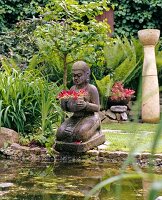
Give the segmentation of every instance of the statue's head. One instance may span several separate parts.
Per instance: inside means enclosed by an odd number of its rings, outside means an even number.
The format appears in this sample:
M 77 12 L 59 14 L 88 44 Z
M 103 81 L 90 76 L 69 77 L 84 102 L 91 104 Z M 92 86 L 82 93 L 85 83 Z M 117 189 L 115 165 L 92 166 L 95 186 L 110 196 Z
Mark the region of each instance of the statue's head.
M 90 73 L 90 69 L 88 65 L 83 61 L 78 61 L 74 63 L 72 67 L 72 71 L 74 84 L 79 85 L 85 83 L 87 83 L 89 81 Z

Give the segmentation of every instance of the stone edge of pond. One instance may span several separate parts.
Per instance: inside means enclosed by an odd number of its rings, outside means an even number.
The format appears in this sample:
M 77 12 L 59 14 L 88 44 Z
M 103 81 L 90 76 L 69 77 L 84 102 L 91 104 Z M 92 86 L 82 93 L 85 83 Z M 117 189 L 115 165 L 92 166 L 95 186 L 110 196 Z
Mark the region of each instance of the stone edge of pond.
M 68 163 L 85 162 L 89 162 L 94 163 L 92 162 L 113 163 L 121 163 L 125 161 L 128 156 L 128 153 L 126 152 L 119 151 L 111 152 L 104 149 L 98 148 L 91 150 L 88 151 L 84 154 L 80 155 L 72 155 L 58 154 L 58 152 L 53 152 L 53 156 L 49 154 L 46 148 L 20 146 L 19 144 L 15 143 L 10 146 L 11 147 L 4 148 L 0 148 L 0 158 L 8 159 L 26 162 L 64 162 Z M 162 166 L 162 154 L 155 154 L 150 162 L 150 158 L 151 154 L 149 153 L 140 153 L 142 154 L 137 154 L 134 156 L 136 159 L 137 164 L 138 164 L 143 167 L 147 166 L 151 163 L 152 165 L 157 166 Z

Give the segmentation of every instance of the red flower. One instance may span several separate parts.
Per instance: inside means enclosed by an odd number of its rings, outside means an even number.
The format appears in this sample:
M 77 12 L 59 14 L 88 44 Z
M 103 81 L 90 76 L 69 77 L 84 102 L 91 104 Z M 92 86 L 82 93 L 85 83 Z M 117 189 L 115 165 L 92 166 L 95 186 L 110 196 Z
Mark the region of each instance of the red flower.
M 64 90 L 60 92 L 57 97 L 59 99 L 65 98 L 66 95 L 67 97 L 67 92 L 68 91 Z
M 135 92 L 134 90 L 130 89 L 124 88 L 123 84 L 120 82 L 116 82 L 113 86 L 111 90 L 111 94 L 110 99 L 113 100 L 117 100 L 117 101 L 129 99 L 132 97 Z
M 83 97 L 88 95 L 87 91 L 84 89 L 80 89 L 78 93 L 78 96 L 81 97 L 82 96 Z
M 76 141 L 73 143 L 77 144 L 81 144 L 83 142 L 81 141 Z
M 64 90 L 59 93 L 57 97 L 59 99 L 65 99 L 72 98 L 76 100 L 79 98 L 77 97 L 83 97 L 87 95 L 88 94 L 86 90 L 82 89 L 77 92 L 74 90 Z

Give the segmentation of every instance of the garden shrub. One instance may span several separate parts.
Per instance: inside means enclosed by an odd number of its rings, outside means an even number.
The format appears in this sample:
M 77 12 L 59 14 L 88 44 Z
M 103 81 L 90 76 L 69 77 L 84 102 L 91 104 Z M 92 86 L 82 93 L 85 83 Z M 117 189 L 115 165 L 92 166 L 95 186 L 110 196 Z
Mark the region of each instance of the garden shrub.
M 33 56 L 38 50 L 38 48 L 35 43 L 35 38 L 33 33 L 37 25 L 41 24 L 41 20 L 38 18 L 33 18 L 35 19 L 31 19 L 23 21 L 23 20 L 16 24 L 15 28 L 12 30 L 8 31 L 1 35 L 0 40 L 0 53 L 1 55 L 5 55 L 7 57 L 13 58 L 17 64 L 20 68 L 24 68 L 27 67 L 28 64 Z
M 38 15 L 37 5 L 43 6 L 49 1 L 47 0 L 9 0 L 0 0 L 1 9 L 0 22 L 0 32 L 1 32 L 5 31 L 10 28 L 19 21 L 22 20 L 26 20 L 30 18 L 37 17 Z
M 1 98 L 0 105 L 1 108 L 0 113 L 1 113 L 0 118 L 1 125 L 15 130 L 24 135 L 29 135 L 27 134 L 32 133 L 40 132 L 43 134 L 49 133 L 53 133 L 54 124 L 61 120 L 61 110 L 56 99 L 57 94 L 60 90 L 55 83 L 48 83 L 45 79 L 41 77 L 39 71 L 35 70 L 28 69 L 22 72 L 15 64 L 12 60 L 6 60 L 5 57 L 2 61 L 2 67 L 3 71 L 0 71 L 0 80 L 1 78 L 0 87 L 0 94 Z
M 115 9 L 114 13 L 115 21 L 115 34 L 118 35 L 132 36 L 131 35 L 137 36 L 137 34 L 138 30 L 148 28 L 154 28 L 161 29 L 162 23 L 162 1 L 160 0 L 147 0 L 143 1 L 139 0 L 133 0 L 129 1 L 125 0 L 120 1 L 116 0 L 111 1 L 115 4 Z
M 143 48 L 139 41 L 136 39 L 132 37 L 129 41 L 126 37 L 121 39 L 118 36 L 114 41 L 114 42 L 108 45 L 104 48 L 105 57 L 106 61 L 105 70 L 108 74 L 104 76 L 99 80 L 95 77 L 95 81 L 97 86 L 99 90 L 101 100 L 101 107 L 104 108 L 107 104 L 107 102 L 110 92 L 113 83 L 120 81 L 126 86 L 135 90 L 137 94 L 139 83 L 139 79 L 141 75 L 142 71 L 143 55 Z
M 115 28 L 114 33 L 115 36 L 124 36 L 128 37 L 133 36 L 137 37 L 137 34 L 138 30 L 148 28 L 154 28 L 161 29 L 162 25 L 162 1 L 160 0 L 144 0 L 146 1 L 138 0 L 129 0 L 131 1 L 123 0 L 110 0 L 112 1 L 107 1 L 108 6 L 110 3 L 115 7 L 114 10 L 114 23 L 115 21 L 114 28 Z M 100 0 L 78 0 L 79 3 L 87 2 L 91 2 L 93 1 L 97 2 Z
M 110 95 L 111 89 L 114 82 L 112 78 L 111 79 L 110 75 L 108 75 L 104 76 L 101 80 L 97 80 L 95 76 L 94 75 L 95 82 L 97 86 L 99 92 L 100 98 L 101 110 L 103 109 L 107 109 L 107 106 L 108 98 Z
M 57 0 L 53 0 L 43 9 L 41 13 L 43 17 L 44 25 L 38 26 L 35 32 L 35 35 L 37 39 L 37 43 L 39 51 L 34 59 L 37 66 L 44 66 L 44 71 L 48 72 L 47 77 L 54 72 L 60 76 L 62 73 L 64 87 L 67 87 L 68 84 L 67 79 L 68 71 L 73 63 L 77 60 L 84 60 L 92 66 L 93 65 L 98 68 L 101 68 L 105 62 L 103 48 L 106 44 L 110 42 L 110 39 L 107 33 L 111 30 L 109 26 L 106 22 L 98 22 L 93 18 L 98 14 L 102 13 L 103 9 L 109 10 L 104 1 L 100 1 L 100 3 L 92 3 L 79 5 L 77 1 L 73 0 L 73 1 L 68 0 L 64 1 L 64 3 Z M 58 81 L 58 77 L 53 76 L 52 79 L 53 81 L 55 77 Z

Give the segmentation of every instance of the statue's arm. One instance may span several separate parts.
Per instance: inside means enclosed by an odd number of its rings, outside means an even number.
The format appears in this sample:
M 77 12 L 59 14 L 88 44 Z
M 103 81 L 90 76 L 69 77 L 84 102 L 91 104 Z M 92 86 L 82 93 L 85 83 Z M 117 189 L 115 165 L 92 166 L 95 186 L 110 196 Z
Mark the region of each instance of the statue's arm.
M 99 95 L 97 88 L 93 85 L 91 85 L 89 93 L 90 93 L 90 102 L 87 102 L 86 109 L 87 111 L 98 112 L 100 110 L 100 106 Z
M 67 104 L 67 99 L 61 99 L 61 107 L 64 111 L 68 111 Z

